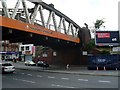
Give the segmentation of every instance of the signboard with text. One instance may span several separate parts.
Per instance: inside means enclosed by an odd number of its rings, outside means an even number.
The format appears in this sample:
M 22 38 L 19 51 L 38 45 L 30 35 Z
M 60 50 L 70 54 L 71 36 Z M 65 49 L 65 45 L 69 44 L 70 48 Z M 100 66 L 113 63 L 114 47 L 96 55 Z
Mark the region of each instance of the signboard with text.
M 119 38 L 119 31 L 96 31 L 95 42 L 96 46 L 116 46 L 120 45 Z

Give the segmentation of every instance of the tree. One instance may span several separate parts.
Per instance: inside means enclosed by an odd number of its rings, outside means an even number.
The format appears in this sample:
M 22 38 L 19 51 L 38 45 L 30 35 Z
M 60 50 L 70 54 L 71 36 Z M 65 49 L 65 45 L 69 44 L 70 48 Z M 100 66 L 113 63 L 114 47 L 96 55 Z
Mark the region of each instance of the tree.
M 50 48 L 48 47 L 40 46 L 36 46 L 36 56 L 40 56 L 40 55 L 45 52 Z
M 86 44 L 85 48 L 89 51 L 91 51 L 94 47 L 95 49 L 95 41 L 96 40 L 92 39 Z
M 98 18 L 94 24 L 95 29 L 100 29 L 101 26 L 102 28 L 102 25 L 104 28 L 105 26 L 104 27 L 103 24 L 104 23 L 106 22 L 102 19 L 98 20 Z
M 106 50 L 102 50 L 100 54 L 110 54 L 110 52 Z

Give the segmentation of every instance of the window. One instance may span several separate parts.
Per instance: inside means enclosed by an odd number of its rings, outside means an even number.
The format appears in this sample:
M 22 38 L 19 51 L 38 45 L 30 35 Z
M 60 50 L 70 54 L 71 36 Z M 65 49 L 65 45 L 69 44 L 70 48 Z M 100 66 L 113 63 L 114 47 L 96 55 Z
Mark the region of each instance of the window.
M 2 64 L 2 66 L 11 66 L 13 65 L 9 63 L 6 63 Z
M 24 51 L 24 46 L 22 46 L 21 49 L 21 51 Z
M 26 46 L 26 50 L 28 51 L 29 50 L 29 46 Z

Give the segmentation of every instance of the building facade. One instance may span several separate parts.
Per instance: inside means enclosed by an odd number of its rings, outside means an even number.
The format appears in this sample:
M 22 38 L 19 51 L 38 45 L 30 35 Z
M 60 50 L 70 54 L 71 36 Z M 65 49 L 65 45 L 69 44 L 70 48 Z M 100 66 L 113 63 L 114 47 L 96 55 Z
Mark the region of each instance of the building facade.
M 9 59 L 18 58 L 19 56 L 19 47 L 20 43 L 11 43 L 7 40 L 3 40 L 5 41 L 0 41 L 1 46 L 0 47 L 0 52 L 1 60 Z

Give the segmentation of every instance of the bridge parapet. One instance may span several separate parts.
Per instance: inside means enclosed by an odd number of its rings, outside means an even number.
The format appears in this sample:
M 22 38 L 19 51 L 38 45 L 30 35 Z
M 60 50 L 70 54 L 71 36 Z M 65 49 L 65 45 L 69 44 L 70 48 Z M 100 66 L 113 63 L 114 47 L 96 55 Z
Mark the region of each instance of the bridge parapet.
M 33 0 L 16 0 L 17 2 L 16 1 L 15 6 L 14 8 L 10 8 L 6 7 L 8 6 L 6 2 L 10 0 L 5 1 L 7 0 L 2 0 L 0 1 L 2 4 L 2 8 L 0 10 L 0 14 L 2 14 L 2 16 L 8 17 L 8 18 L 20 20 L 27 23 L 31 24 L 36 25 L 36 24 L 42 26 L 51 30 L 55 30 L 54 31 L 69 35 L 72 35 L 74 37 L 79 37 L 77 36 L 78 34 L 79 29 L 80 31 L 80 26 L 75 23 L 75 22 L 59 11 L 54 8 L 54 5 L 50 4 L 47 4 L 41 1 L 42 2 L 33 2 Z M 28 8 L 27 4 L 28 2 L 33 4 L 34 7 L 30 8 Z M 20 3 L 21 4 L 23 8 L 20 7 Z M 38 17 L 39 15 L 39 19 Z

